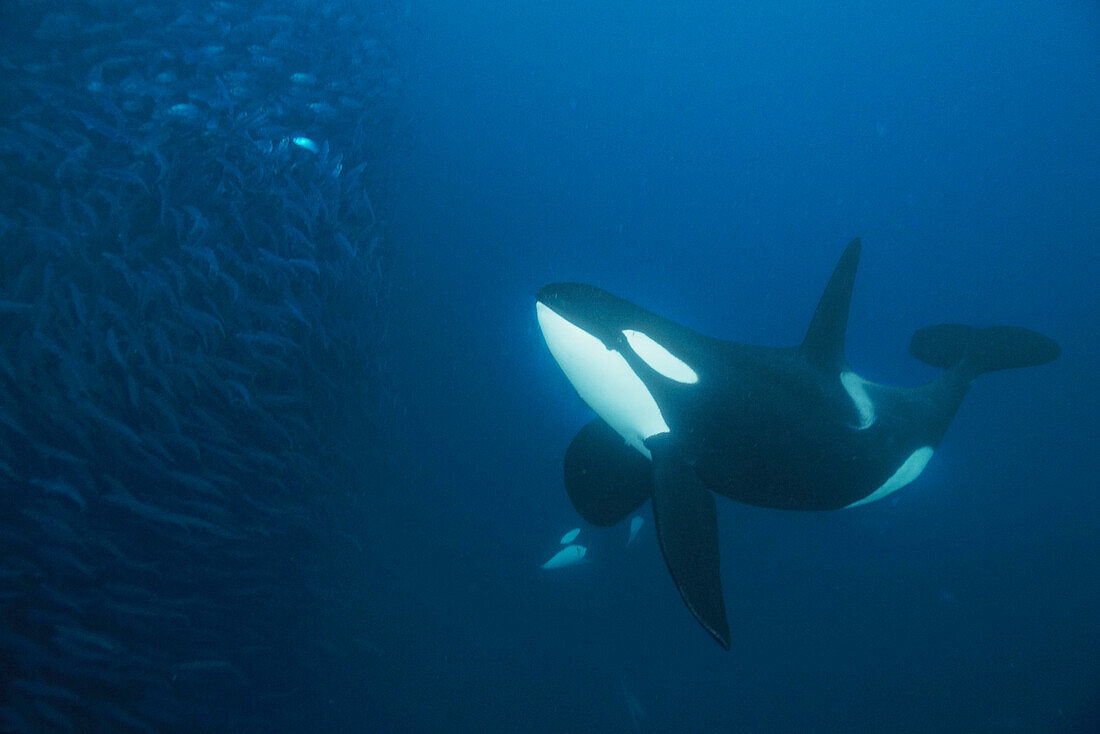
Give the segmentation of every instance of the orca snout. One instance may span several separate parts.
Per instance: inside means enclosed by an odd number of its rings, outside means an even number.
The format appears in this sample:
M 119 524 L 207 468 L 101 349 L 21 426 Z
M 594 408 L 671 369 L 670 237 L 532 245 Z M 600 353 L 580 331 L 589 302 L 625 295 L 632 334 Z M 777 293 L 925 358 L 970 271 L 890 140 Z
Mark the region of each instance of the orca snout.
M 552 311 L 556 315 L 602 340 L 618 332 L 621 327 L 621 315 L 616 307 L 616 299 L 600 289 L 587 284 L 567 282 L 547 284 L 536 292 L 537 304 Z
M 596 301 L 599 289 L 584 284 L 564 282 L 545 285 L 536 292 L 536 300 L 566 318 Z

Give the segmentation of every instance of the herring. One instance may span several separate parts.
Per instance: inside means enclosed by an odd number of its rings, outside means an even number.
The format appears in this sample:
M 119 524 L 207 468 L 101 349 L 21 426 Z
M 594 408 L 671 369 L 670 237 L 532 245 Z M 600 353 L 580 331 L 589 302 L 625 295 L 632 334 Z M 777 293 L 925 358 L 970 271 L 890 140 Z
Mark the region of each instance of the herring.
M 292 139 L 292 141 L 295 145 L 305 149 L 315 154 L 319 152 L 319 147 L 316 142 L 306 137 L 299 136 Z

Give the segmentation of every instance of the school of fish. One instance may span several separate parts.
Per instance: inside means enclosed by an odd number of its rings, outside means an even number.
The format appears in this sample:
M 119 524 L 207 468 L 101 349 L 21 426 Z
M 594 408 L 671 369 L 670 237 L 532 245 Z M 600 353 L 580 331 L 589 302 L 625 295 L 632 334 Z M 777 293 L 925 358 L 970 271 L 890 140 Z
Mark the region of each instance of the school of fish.
M 9 0 L 0 14 L 0 504 L 0 731 L 163 732 L 284 730 L 294 694 L 286 667 L 324 659 L 319 640 L 283 640 L 310 590 L 309 549 L 325 542 L 348 494 L 370 490 L 369 455 L 389 398 L 382 378 L 387 309 L 386 169 L 402 136 L 395 115 L 401 74 L 387 52 L 388 9 L 346 0 L 230 2 L 82 0 L 61 4 Z

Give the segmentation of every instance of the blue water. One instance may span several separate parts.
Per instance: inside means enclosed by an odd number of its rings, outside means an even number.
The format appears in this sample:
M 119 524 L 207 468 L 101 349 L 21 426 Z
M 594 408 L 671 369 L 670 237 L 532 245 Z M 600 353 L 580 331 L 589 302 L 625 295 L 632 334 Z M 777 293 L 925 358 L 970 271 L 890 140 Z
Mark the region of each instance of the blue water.
M 395 274 L 397 378 L 408 413 L 408 467 L 416 508 L 402 515 L 416 561 L 409 587 L 432 589 L 437 658 L 415 664 L 445 692 L 417 703 L 417 717 L 498 731 L 1092 731 L 1100 715 L 1098 499 L 1096 493 L 1097 233 L 1100 229 L 1100 14 L 1089 3 L 596 3 L 415 5 L 419 41 L 411 93 L 416 145 L 395 228 L 405 243 Z M 912 331 L 931 322 L 1014 323 L 1046 332 L 1064 345 L 1064 357 L 1045 367 L 988 375 L 975 384 L 925 475 L 889 500 L 848 512 L 798 514 L 759 510 L 719 500 L 723 577 L 734 644 L 726 654 L 690 618 L 667 575 L 647 512 L 639 545 L 621 549 L 626 529 L 586 529 L 592 565 L 539 574 L 562 532 L 581 524 L 561 487 L 561 454 L 588 415 L 543 345 L 533 318 L 532 293 L 544 283 L 567 279 L 592 283 L 713 336 L 775 346 L 797 344 L 842 246 L 855 235 L 865 242 L 846 343 L 852 366 L 872 380 L 911 386 L 937 374 L 906 353 Z M 647 717 L 633 720 L 619 681 L 639 700 Z
M 859 3 L 348 2 L 83 0 L 57 7 L 15 0 L 0 9 L 0 493 L 0 731 L 757 732 L 1090 732 L 1100 730 L 1100 462 L 1096 459 L 1100 309 L 1100 11 L 1093 2 Z M 582 523 L 561 486 L 564 449 L 591 416 L 545 348 L 534 317 L 534 291 L 555 280 L 587 281 L 713 337 L 773 346 L 798 344 L 837 257 L 854 236 L 865 245 L 848 324 L 847 358 L 868 380 L 914 386 L 939 374 L 907 354 L 912 332 L 931 323 L 1014 324 L 1049 334 L 1064 350 L 1053 364 L 980 377 L 921 478 L 884 501 L 837 513 L 778 512 L 718 499 L 723 582 L 733 645 L 722 651 L 685 610 L 658 550 L 651 513 L 630 548 L 625 523 L 605 530 Z M 551 572 L 539 569 L 575 526 L 592 562 Z

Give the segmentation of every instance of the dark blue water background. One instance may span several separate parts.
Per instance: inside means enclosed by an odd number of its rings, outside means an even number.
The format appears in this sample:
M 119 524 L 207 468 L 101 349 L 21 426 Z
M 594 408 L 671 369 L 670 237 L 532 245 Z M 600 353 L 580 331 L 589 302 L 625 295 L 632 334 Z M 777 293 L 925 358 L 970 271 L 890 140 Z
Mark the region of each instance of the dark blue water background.
M 1089 731 L 1096 723 L 1100 675 L 1096 364 L 1100 142 L 1100 17 L 1089 3 L 487 3 L 414 5 L 419 40 L 409 102 L 415 124 L 415 153 L 394 225 L 403 243 L 395 284 L 394 361 L 407 416 L 403 429 L 408 500 L 392 517 L 405 534 L 386 565 L 419 606 L 427 629 L 409 630 L 408 684 L 428 683 L 432 695 L 414 696 L 416 716 L 494 730 L 583 731 L 634 729 L 626 695 L 635 695 L 647 714 L 635 726 L 645 731 Z M 1047 367 L 988 375 L 977 382 L 925 475 L 889 500 L 845 513 L 791 514 L 719 502 L 724 581 L 734 645 L 724 654 L 690 618 L 669 581 L 648 518 L 639 545 L 624 550 L 625 528 L 585 531 L 593 564 L 555 573 L 536 570 L 577 518 L 560 486 L 561 453 L 588 415 L 541 343 L 533 317 L 533 291 L 554 280 L 589 281 L 711 335 L 769 345 L 797 344 L 836 257 L 854 235 L 866 245 L 849 324 L 848 358 L 861 375 L 893 384 L 916 384 L 937 374 L 906 354 L 911 332 L 932 322 L 1014 323 L 1047 332 L 1065 347 L 1064 357 Z
M 1100 230 L 1100 12 L 1094 2 L 486 2 L 77 2 L 55 6 L 15 0 L 0 9 L 0 168 L 0 326 L 0 478 L 9 501 L 0 510 L 0 728 L 13 731 L 744 732 L 1094 732 L 1100 724 L 1100 462 L 1097 457 Z M 723 652 L 684 609 L 658 550 L 649 508 L 637 543 L 624 548 L 627 528 L 584 528 L 561 487 L 564 448 L 590 416 L 544 347 L 533 314 L 536 288 L 559 279 L 592 283 L 712 336 L 773 346 L 798 344 L 836 257 L 855 236 L 865 242 L 847 336 L 849 362 L 869 380 L 913 386 L 938 374 L 906 353 L 912 332 L 931 323 L 1014 324 L 1047 333 L 1063 346 L 1062 358 L 1043 367 L 990 374 L 977 381 L 925 474 L 886 501 L 837 513 L 789 513 L 719 502 L 723 577 L 733 648 Z M 592 562 L 555 572 L 538 569 L 576 525 Z

